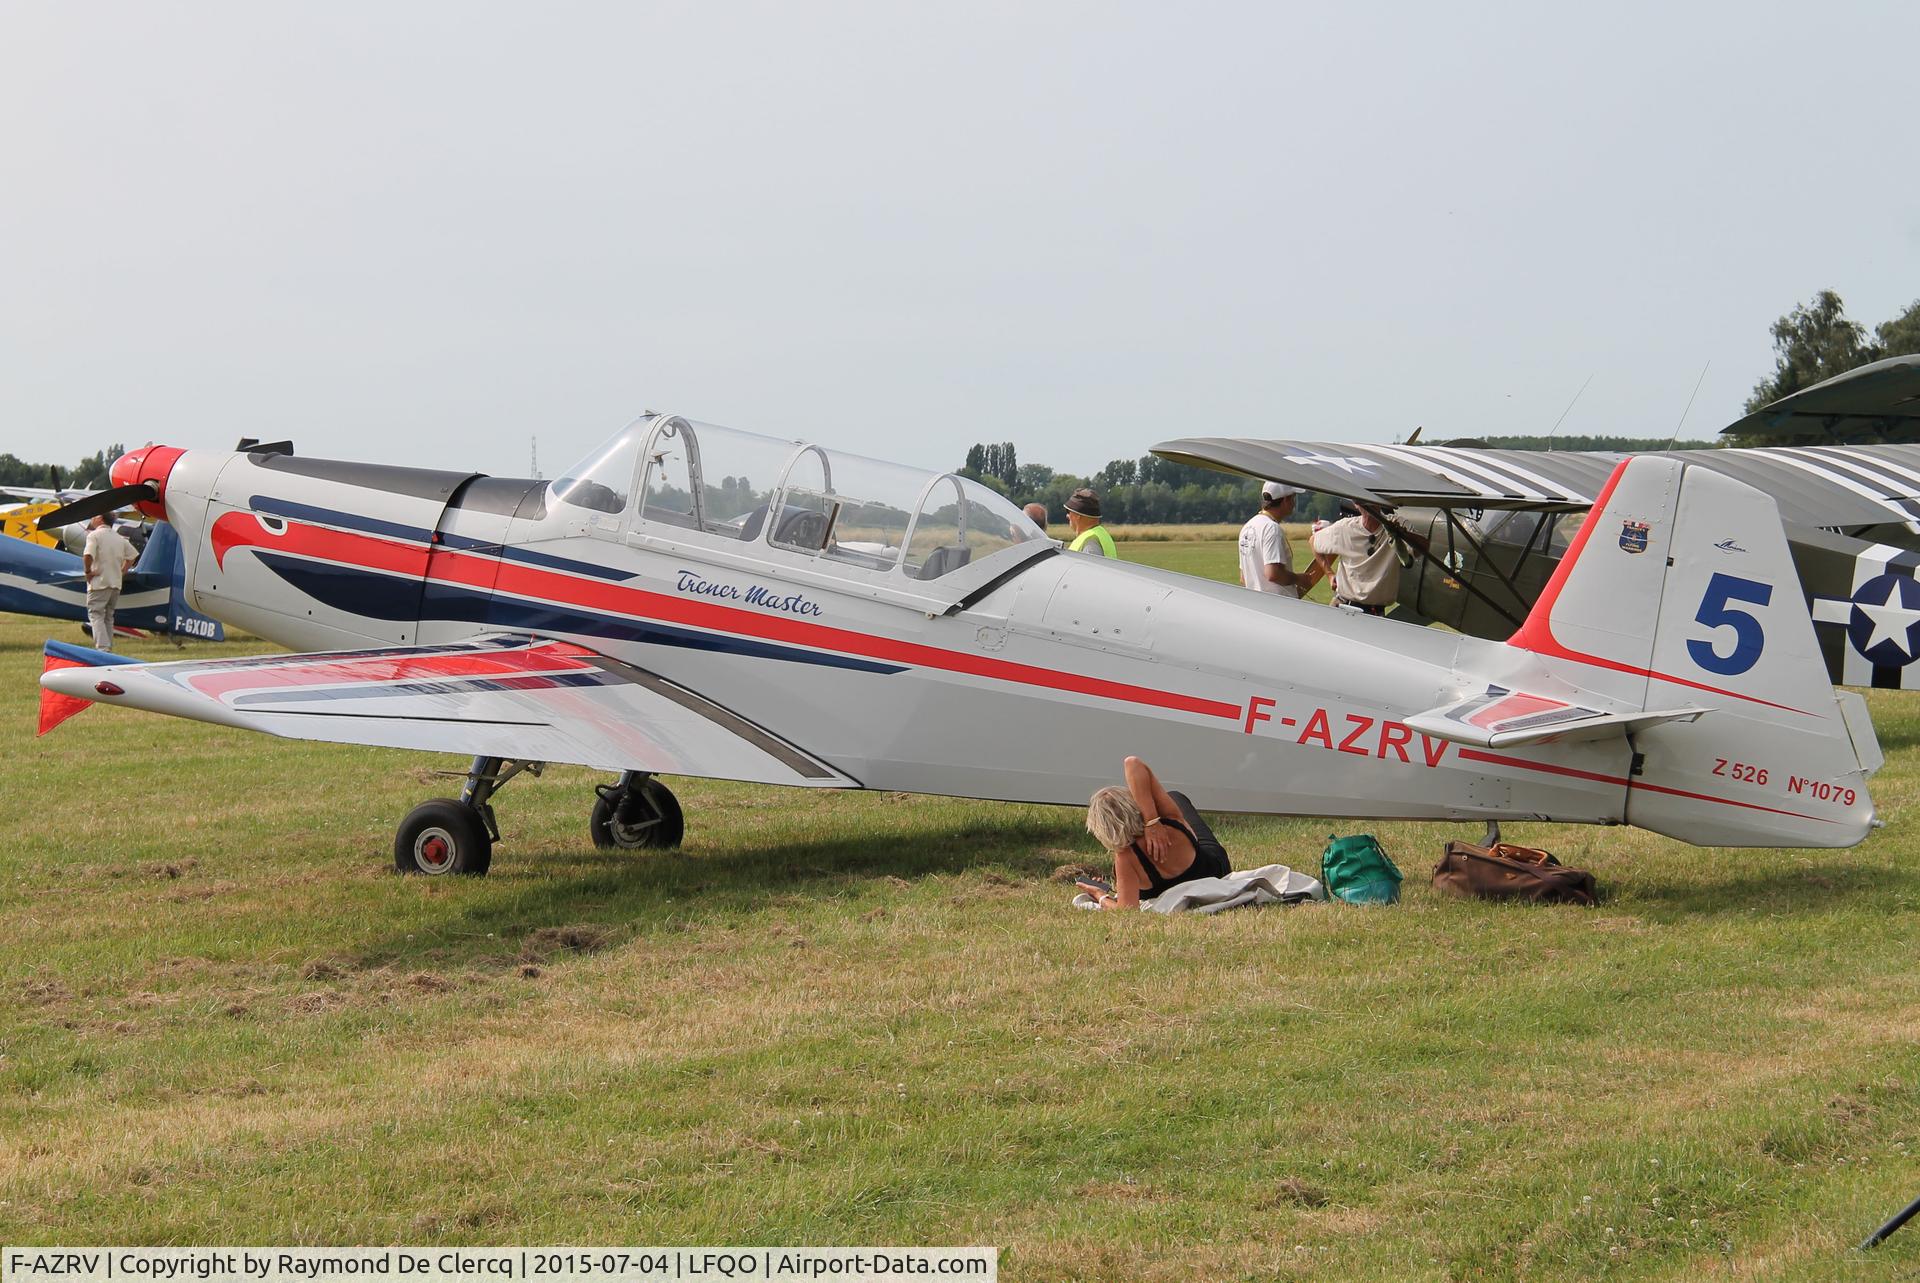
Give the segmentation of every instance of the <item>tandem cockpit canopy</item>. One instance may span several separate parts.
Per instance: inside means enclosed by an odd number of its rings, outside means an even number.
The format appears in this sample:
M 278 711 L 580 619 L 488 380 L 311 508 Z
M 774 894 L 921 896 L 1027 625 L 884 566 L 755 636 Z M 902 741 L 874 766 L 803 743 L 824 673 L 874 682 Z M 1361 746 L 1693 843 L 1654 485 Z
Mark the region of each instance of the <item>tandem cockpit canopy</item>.
M 637 534 L 695 543 L 757 543 L 815 559 L 821 570 L 837 568 L 924 580 L 936 579 L 1008 548 L 1048 538 L 1008 499 L 965 477 L 919 469 L 663 414 L 643 418 L 616 435 L 550 485 L 553 499 L 596 514 L 596 524 L 624 526 Z

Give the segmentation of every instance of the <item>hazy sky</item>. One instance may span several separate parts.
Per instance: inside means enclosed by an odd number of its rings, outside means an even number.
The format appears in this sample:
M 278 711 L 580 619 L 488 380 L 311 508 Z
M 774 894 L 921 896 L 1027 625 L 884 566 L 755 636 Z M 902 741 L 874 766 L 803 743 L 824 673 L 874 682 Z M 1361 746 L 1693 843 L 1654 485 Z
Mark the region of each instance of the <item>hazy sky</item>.
M 293 437 L 300 452 L 524 474 L 532 436 L 548 475 L 648 407 L 932 466 L 957 467 L 969 442 L 1013 438 L 1027 460 L 1080 471 L 1188 433 L 1389 441 L 1424 423 L 1428 436 L 1546 431 L 1590 374 L 1594 380 L 1560 431 L 1667 435 L 1710 359 L 1686 435 L 1717 430 L 1771 365 L 1768 325 L 1796 302 L 1830 286 L 1870 325 L 1920 297 L 1920 191 L 1913 70 L 1920 4 L 1533 5 L 668 4 L 0 4 L 0 450 L 66 462 L 116 440 L 230 448 L 237 436 Z

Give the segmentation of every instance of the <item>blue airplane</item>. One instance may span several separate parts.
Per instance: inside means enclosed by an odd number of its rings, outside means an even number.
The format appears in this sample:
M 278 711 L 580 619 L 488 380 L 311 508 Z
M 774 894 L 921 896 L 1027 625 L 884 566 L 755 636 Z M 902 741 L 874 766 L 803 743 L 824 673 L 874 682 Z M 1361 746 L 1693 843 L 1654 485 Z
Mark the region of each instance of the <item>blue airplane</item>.
M 155 523 L 139 562 L 126 573 L 115 619 L 116 628 L 141 630 L 183 639 L 225 640 L 223 624 L 188 607 L 184 594 L 184 562 L 181 542 L 170 524 Z M 86 587 L 82 557 L 15 538 L 0 538 L 0 611 L 82 622 L 86 621 Z

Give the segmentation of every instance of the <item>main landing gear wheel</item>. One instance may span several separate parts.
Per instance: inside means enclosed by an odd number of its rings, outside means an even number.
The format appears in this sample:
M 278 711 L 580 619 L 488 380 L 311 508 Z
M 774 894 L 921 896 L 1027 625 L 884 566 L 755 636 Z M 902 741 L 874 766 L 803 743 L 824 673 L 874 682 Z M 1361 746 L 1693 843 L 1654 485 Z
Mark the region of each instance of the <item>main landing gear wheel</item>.
M 484 876 L 490 864 L 493 840 L 478 809 L 453 799 L 437 799 L 421 804 L 408 814 L 397 830 L 394 849 L 396 869 L 402 873 L 434 876 L 450 874 Z
M 605 850 L 671 849 L 680 846 L 684 835 L 684 819 L 680 805 L 672 792 L 655 778 L 628 773 L 619 784 L 596 786 L 597 799 L 590 815 L 590 830 L 595 847 Z
M 428 801 L 410 812 L 397 831 L 395 842 L 395 866 L 400 873 L 433 875 L 456 874 L 479 876 L 489 871 L 493 844 L 501 838 L 490 800 L 500 787 L 523 771 L 538 776 L 543 771 L 543 763 L 494 757 L 476 757 L 466 772 L 439 772 L 466 779 L 460 798 Z

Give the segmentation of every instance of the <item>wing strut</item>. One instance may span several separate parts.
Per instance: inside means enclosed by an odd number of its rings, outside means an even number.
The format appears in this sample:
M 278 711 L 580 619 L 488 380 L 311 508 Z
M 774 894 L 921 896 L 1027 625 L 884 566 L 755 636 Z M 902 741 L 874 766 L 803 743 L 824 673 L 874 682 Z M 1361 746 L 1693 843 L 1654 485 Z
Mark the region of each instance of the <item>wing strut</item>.
M 1443 559 L 1435 557 L 1430 548 L 1418 551 L 1421 557 L 1448 578 L 1454 579 L 1466 591 L 1486 604 L 1518 628 L 1523 625 L 1524 619 L 1494 599 L 1474 584 L 1469 577 L 1447 565 Z M 1518 601 L 1524 599 L 1513 582 L 1492 558 L 1488 556 L 1484 545 L 1477 539 L 1457 520 L 1452 509 L 1443 509 L 1451 531 L 1457 532 L 1474 549 L 1479 563 L 1489 564 Z M 1532 551 L 1531 539 L 1521 556 L 1522 562 Z M 1396 543 L 1402 547 L 1411 546 L 1398 536 L 1396 527 Z
M 1520 568 L 1535 551 L 1535 545 L 1552 529 L 1547 518 L 1558 516 L 1543 511 L 1516 559 L 1512 575 L 1503 569 L 1484 543 L 1476 539 L 1471 532 L 1462 528 L 1461 532 L 1475 550 L 1480 562 L 1490 566 L 1517 603 L 1524 609 L 1530 609 L 1530 603 L 1515 579 Z M 1521 623 L 1511 612 L 1502 610 L 1503 614 L 1518 627 Z M 1447 509 L 1449 522 L 1454 522 L 1453 510 Z

